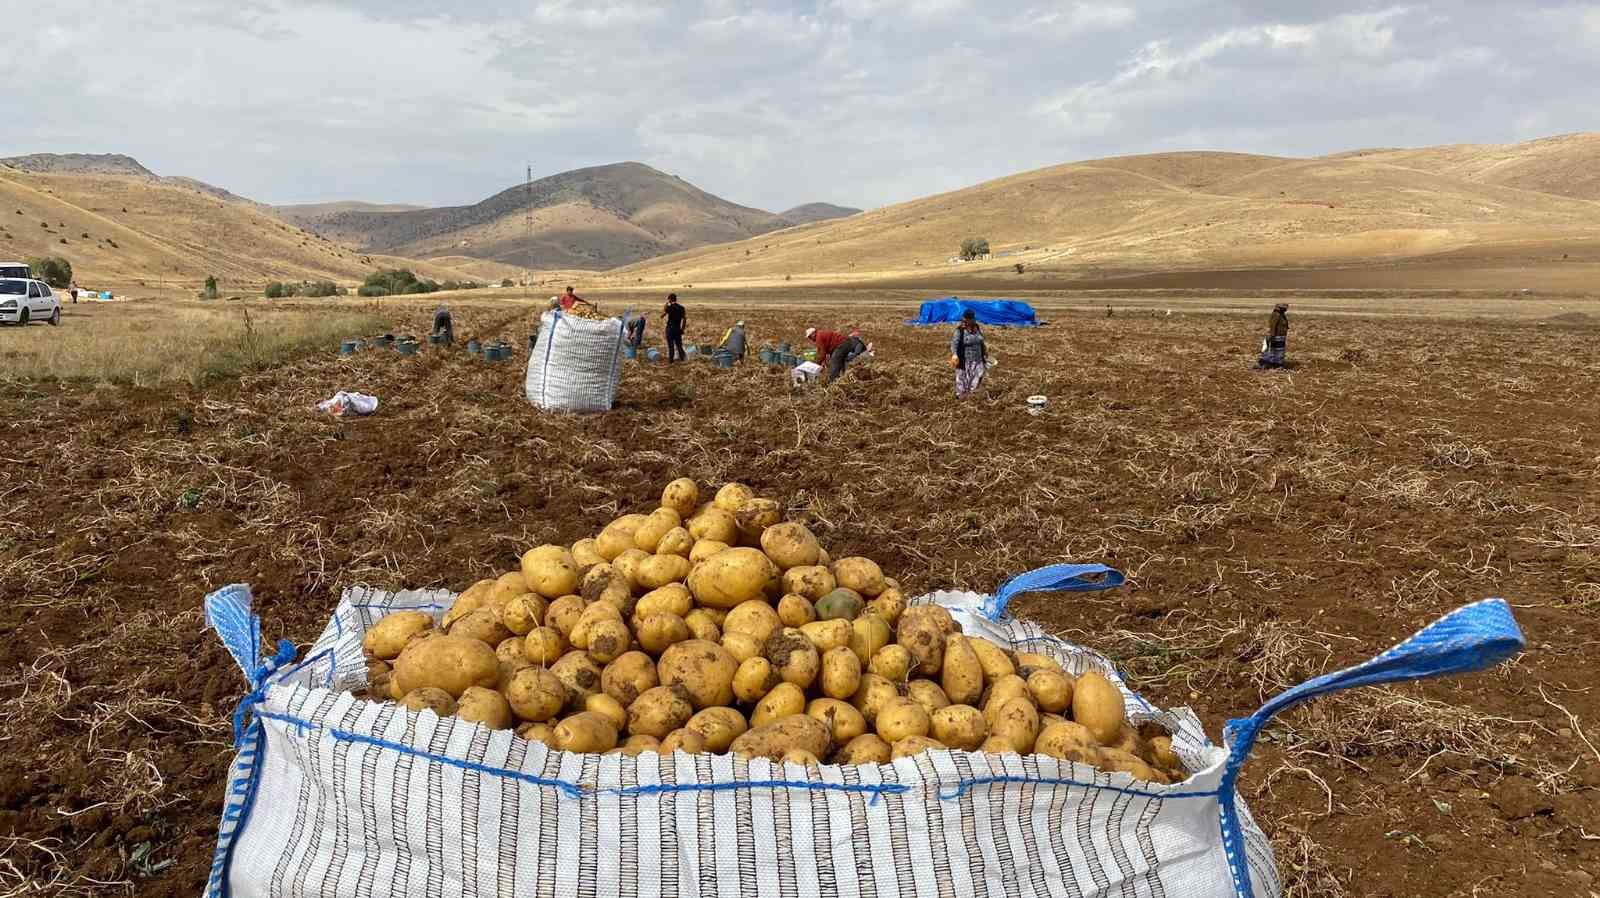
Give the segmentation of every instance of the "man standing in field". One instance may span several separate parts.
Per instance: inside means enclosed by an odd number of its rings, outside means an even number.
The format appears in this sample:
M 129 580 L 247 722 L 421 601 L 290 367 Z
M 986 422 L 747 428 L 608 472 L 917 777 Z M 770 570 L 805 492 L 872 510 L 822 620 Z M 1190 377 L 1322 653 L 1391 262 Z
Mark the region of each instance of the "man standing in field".
M 669 362 L 681 360 L 686 360 L 686 353 L 682 342 L 687 310 L 679 303 L 676 293 L 670 293 L 660 316 L 666 319 L 665 332 L 669 353 Z
M 77 304 L 79 296 L 79 286 L 74 282 L 72 281 L 69 292 L 72 304 Z
M 1283 368 L 1286 363 L 1286 340 L 1288 329 L 1287 304 L 1277 304 L 1269 317 L 1269 332 L 1264 343 L 1263 352 L 1258 361 L 1258 368 Z

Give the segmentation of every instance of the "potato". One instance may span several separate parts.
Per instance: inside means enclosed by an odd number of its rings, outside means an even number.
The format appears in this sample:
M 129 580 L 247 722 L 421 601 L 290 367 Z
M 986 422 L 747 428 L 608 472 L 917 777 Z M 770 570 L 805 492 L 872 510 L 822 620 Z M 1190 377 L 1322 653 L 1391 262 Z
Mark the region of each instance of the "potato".
M 1155 769 L 1142 759 L 1119 748 L 1108 747 L 1100 749 L 1099 767 L 1108 772 L 1121 772 L 1130 774 L 1135 780 L 1155 784 L 1166 784 L 1170 781 L 1168 777 Z
M 900 618 L 897 629 L 897 642 L 908 649 L 918 662 L 912 675 L 926 677 L 938 676 L 942 667 L 946 638 L 955 628 L 947 610 L 937 605 L 921 605 L 905 609 Z
M 1030 698 L 1019 697 L 1006 700 L 998 709 L 990 722 L 990 734 L 1004 738 L 1019 755 L 1032 753 L 1040 727 L 1038 713 Z
M 709 607 L 731 609 L 743 602 L 763 598 L 768 583 L 776 581 L 779 576 L 776 566 L 759 550 L 751 548 L 731 548 L 715 555 L 695 567 L 688 575 L 687 584 L 697 601 Z
M 636 734 L 629 737 L 623 744 L 613 751 L 629 757 L 635 757 L 647 752 L 653 752 L 660 753 L 660 740 L 654 737 L 641 734 Z
M 681 751 L 692 754 L 707 752 L 707 741 L 701 733 L 686 726 L 675 730 L 662 739 L 657 752 L 665 757 L 676 751 Z
M 673 583 L 649 591 L 639 598 L 632 613 L 640 620 L 657 613 L 667 613 L 682 617 L 686 616 L 693 608 L 693 599 L 687 588 L 681 584 Z
M 829 651 L 836 648 L 848 648 L 853 630 L 850 621 L 836 619 L 834 620 L 819 620 L 799 628 L 801 633 L 816 646 L 819 653 Z
M 580 571 L 583 573 L 607 561 L 598 553 L 595 538 L 584 538 L 573 543 L 569 550 Z
M 725 622 L 729 612 L 728 609 L 703 607 L 703 606 L 693 609 L 701 614 L 711 623 L 716 625 L 720 629 Z
M 499 676 L 499 660 L 493 649 L 481 641 L 467 637 L 450 635 L 436 635 L 412 641 L 395 660 L 391 684 L 401 697 L 414 689 L 425 687 L 440 688 L 454 697 L 459 697 L 471 686 L 494 686 Z
M 426 612 L 410 610 L 391 613 L 378 620 L 363 636 L 362 645 L 365 652 L 372 657 L 384 661 L 391 661 L 399 656 L 409 642 L 434 628 L 434 620 Z
M 814 699 L 807 705 L 805 713 L 809 716 L 821 721 L 828 726 L 832 740 L 835 745 L 843 745 L 866 733 L 867 723 L 863 715 L 855 708 L 847 702 L 831 698 Z
M 524 635 L 540 625 L 544 619 L 547 609 L 547 602 L 535 593 L 523 593 L 508 600 L 498 611 L 498 618 L 501 625 L 512 634 Z
M 421 687 L 407 693 L 398 703 L 412 711 L 431 710 L 440 718 L 456 714 L 457 702 L 447 691 L 434 687 Z
M 614 605 L 604 602 L 596 602 L 585 607 L 568 636 L 568 640 L 573 647 L 581 649 L 588 649 L 591 631 L 602 621 L 621 621 L 621 612 Z
M 677 686 L 663 685 L 647 690 L 628 706 L 627 728 L 630 733 L 651 735 L 659 739 L 687 724 L 694 712 L 686 691 Z
M 805 524 L 797 522 L 773 523 L 766 527 L 760 538 L 761 548 L 781 570 L 787 571 L 792 568 L 816 566 L 820 546 L 816 538 Z
M 615 728 L 621 731 L 628 722 L 628 710 L 614 698 L 602 692 L 591 695 L 586 698 L 583 706 L 584 710 L 600 714 L 612 722 Z
M 671 509 L 681 517 L 687 517 L 695 511 L 700 501 L 700 493 L 697 484 L 691 478 L 681 477 L 670 482 L 663 490 L 660 503 L 661 507 Z
M 390 699 L 397 702 L 403 698 L 406 693 L 400 687 L 400 680 L 391 672 L 387 682 L 387 694 Z
M 496 657 L 503 663 L 528 664 L 524 648 L 524 637 L 512 636 L 504 640 L 495 647 Z
M 505 689 L 505 694 L 512 712 L 523 721 L 540 722 L 551 720 L 568 704 L 570 697 L 569 689 L 562 680 L 549 670 L 535 667 L 528 667 L 515 672 Z
M 857 656 L 863 666 L 868 665 L 875 654 L 893 639 L 893 631 L 885 620 L 873 614 L 864 614 L 851 621 L 852 631 L 849 647 Z
M 901 697 L 896 685 L 876 674 L 869 673 L 863 675 L 856 694 L 851 700 L 852 705 L 860 711 L 869 723 L 875 723 L 877 715 L 886 704 Z
M 839 559 L 833 563 L 832 570 L 835 577 L 840 586 L 852 590 L 865 598 L 874 598 L 885 589 L 884 577 L 878 563 L 863 557 L 853 556 Z
M 600 683 L 601 691 L 625 707 L 629 705 L 646 691 L 660 685 L 656 664 L 649 655 L 639 651 L 628 651 L 606 665 L 602 672 Z
M 598 622 L 590 629 L 587 650 L 593 659 L 603 665 L 608 664 L 632 648 L 632 636 L 626 625 L 619 619 L 611 619 Z
M 640 646 L 652 656 L 658 656 L 673 644 L 680 643 L 692 637 L 691 631 L 683 618 L 668 612 L 663 612 L 650 615 L 638 624 L 636 630 Z
M 654 554 L 662 538 L 669 532 L 682 524 L 682 518 L 676 511 L 663 507 L 651 512 L 646 519 L 634 532 L 634 546 L 644 552 Z
M 1035 670 L 1026 680 L 1030 692 L 1041 711 L 1059 713 L 1071 706 L 1073 694 L 1073 681 L 1062 672 L 1043 668 Z
M 560 750 L 587 753 L 603 753 L 616 747 L 619 735 L 608 718 L 593 712 L 581 712 L 561 720 L 554 728 L 552 734 L 553 745 Z
M 725 707 L 713 707 L 697 712 L 690 720 L 685 728 L 701 735 L 705 742 L 705 751 L 718 753 L 725 752 L 733 740 L 749 728 L 744 716 L 736 709 Z
M 714 555 L 726 550 L 731 547 L 725 542 L 708 539 L 696 539 L 688 555 L 691 565 L 697 565 Z
M 937 710 L 953 703 L 938 684 L 930 680 L 924 679 L 913 679 L 907 683 L 905 690 L 907 697 L 920 703 L 930 715 Z
M 595 550 L 605 561 L 611 561 L 627 549 L 635 548 L 634 535 L 638 528 L 644 524 L 647 516 L 638 514 L 630 514 L 617 519 L 605 527 L 595 539 Z
M 473 686 L 466 689 L 457 701 L 456 716 L 462 720 L 479 723 L 492 729 L 510 729 L 513 722 L 512 711 L 505 697 L 493 689 L 480 686 Z
M 582 702 L 589 695 L 599 690 L 603 671 L 602 667 L 586 654 L 582 652 L 568 652 L 548 668 L 568 688 L 568 706 L 581 707 Z
M 878 735 L 871 733 L 864 733 L 843 746 L 835 755 L 833 761 L 838 764 L 854 764 L 887 763 L 892 759 L 892 747 Z
M 985 683 L 991 683 L 1001 677 L 1016 673 L 1015 668 L 1006 650 L 989 640 L 981 637 L 970 637 L 969 642 L 983 670 Z
M 1123 695 L 1103 674 L 1091 670 L 1078 677 L 1073 685 L 1071 703 L 1073 720 L 1085 726 L 1102 746 L 1114 745 L 1125 722 Z
M 696 711 L 711 706 L 731 704 L 734 697 L 732 681 L 740 665 L 729 652 L 716 642 L 704 640 L 688 640 L 671 645 L 663 652 L 658 663 L 658 674 L 663 685 L 682 687 Z
M 785 593 L 796 594 L 814 602 L 822 598 L 837 588 L 837 583 L 832 573 L 825 567 L 818 565 L 809 565 L 789 568 L 782 573 L 781 587 Z
M 482 607 L 496 584 L 495 579 L 484 579 L 475 582 L 460 594 L 455 600 L 440 622 L 439 627 L 446 630 L 453 624 L 456 619 Z
M 545 626 L 532 629 L 524 639 L 523 652 L 527 660 L 533 664 L 547 667 L 555 663 L 568 648 L 568 644 L 560 631 L 552 627 Z
M 717 616 L 710 609 L 696 608 L 684 617 L 684 621 L 690 632 L 692 638 L 715 642 L 720 641 L 721 631 Z
M 687 560 L 696 541 L 684 526 L 678 526 L 673 528 L 661 537 L 657 545 L 656 554 L 680 557 Z
M 538 742 L 554 748 L 554 727 L 546 722 L 529 722 L 517 727 L 516 733 L 518 737 L 530 742 Z
M 620 575 L 622 579 L 631 590 L 637 587 L 639 592 L 648 591 L 642 588 L 640 566 L 645 560 L 655 556 L 640 549 L 633 548 L 624 551 L 611 561 L 614 574 L 611 582 L 608 586 L 608 592 L 617 587 L 617 575 Z
M 842 700 L 851 698 L 858 690 L 862 671 L 860 661 L 852 650 L 844 646 L 838 646 L 822 654 L 820 678 L 823 693 L 830 698 Z
M 1184 765 L 1172 747 L 1172 741 L 1169 735 L 1151 737 L 1148 742 L 1151 757 L 1155 765 L 1159 768 L 1170 773 L 1186 773 Z
M 777 617 L 783 626 L 798 628 L 813 622 L 817 619 L 815 608 L 810 600 L 798 594 L 788 592 L 779 601 L 777 607 Z
M 875 653 L 867 668 L 873 673 L 883 677 L 891 682 L 900 683 L 906 682 L 915 660 L 908 649 L 901 645 L 896 644 L 885 646 Z
M 980 747 L 979 751 L 990 754 L 1017 754 L 1009 739 L 1000 736 L 990 735 Z
M 654 590 L 682 580 L 688 576 L 691 566 L 687 558 L 678 555 L 664 554 L 650 555 L 638 563 L 634 576 L 634 582 L 643 590 Z
M 806 704 L 806 700 L 803 690 L 791 683 L 784 682 L 777 685 L 758 701 L 750 716 L 752 726 L 759 727 L 776 720 L 792 715 L 804 714 Z
M 894 743 L 892 747 L 892 759 L 913 756 L 929 750 L 941 750 L 947 747 L 936 739 L 925 736 L 910 736 Z
M 756 702 L 769 693 L 781 680 L 772 664 L 764 657 L 757 655 L 742 661 L 731 684 L 736 697 L 743 702 Z
M 581 577 L 578 565 L 571 554 L 565 547 L 554 545 L 543 545 L 530 550 L 522 556 L 522 573 L 530 590 L 548 598 L 555 598 L 573 593 L 577 589 Z
M 587 602 L 597 601 L 614 579 L 623 579 L 612 563 L 604 562 L 589 569 L 582 577 L 577 594 L 581 595 Z
M 576 595 L 568 595 L 557 598 L 548 605 L 544 621 L 545 625 L 557 630 L 570 644 L 570 636 L 588 606 L 584 599 Z
M 781 679 L 802 689 L 809 688 L 820 672 L 820 654 L 813 643 L 799 631 L 786 629 L 773 634 L 768 640 L 765 647 L 765 655 L 777 670 Z
M 690 519 L 686 525 L 691 535 L 698 541 L 712 541 L 731 546 L 738 542 L 739 534 L 734 512 L 718 508 L 711 508 L 702 511 Z
M 1080 724 L 1070 721 L 1050 723 L 1041 729 L 1032 748 L 1035 753 L 1065 760 L 1097 766 L 1100 759 L 1100 750 L 1091 733 Z
M 374 700 L 381 700 L 388 695 L 391 680 L 393 675 L 391 666 L 385 662 L 370 659 L 367 663 L 367 695 Z
M 500 659 L 496 682 L 493 688 L 498 691 L 503 693 L 516 673 L 523 669 L 535 667 L 524 659 L 514 659 L 510 660 Z
M 747 502 L 754 498 L 754 492 L 747 486 L 736 481 L 725 485 L 718 490 L 713 500 L 713 506 L 729 513 L 735 513 Z
M 943 691 L 952 704 L 976 705 L 981 699 L 985 686 L 983 670 L 967 638 L 960 634 L 952 634 L 946 637 L 945 648 L 940 674 Z
M 818 757 L 809 751 L 801 748 L 792 748 L 784 752 L 780 759 L 781 763 L 798 765 L 805 767 L 814 767 L 820 764 Z
M 1000 678 L 990 685 L 984 698 L 984 712 L 992 727 L 1000 706 L 1006 701 L 1013 698 L 1025 698 L 1032 702 L 1032 695 L 1025 680 L 1016 675 L 1008 675 Z
M 722 635 L 721 644 L 738 662 L 742 663 L 752 657 L 761 656 L 764 650 L 764 642 L 746 633 L 724 631 Z
M 1137 731 L 1125 722 L 1119 730 L 1118 736 L 1110 747 L 1129 753 L 1154 766 L 1154 757 L 1147 741 L 1141 737 Z
M 502 625 L 495 611 L 487 607 L 482 607 L 457 619 L 448 630 L 450 635 L 474 639 L 492 646 L 496 646 L 505 639 L 514 635 Z
M 816 602 L 815 610 L 819 619 L 824 621 L 838 619 L 849 621 L 859 615 L 865 608 L 865 602 L 859 594 L 849 588 L 839 587 L 831 591 Z
M 744 633 L 763 643 L 767 641 L 772 634 L 782 628 L 783 624 L 777 611 L 763 599 L 754 599 L 740 604 L 730 610 L 724 620 L 721 628 L 724 633 Z
M 896 623 L 907 606 L 907 602 L 897 589 L 887 589 L 882 593 L 866 604 L 866 612 L 877 615 L 892 624 Z
M 934 711 L 930 716 L 930 730 L 934 738 L 950 748 L 969 751 L 976 750 L 988 737 L 988 727 L 981 711 L 972 705 L 964 704 L 953 704 Z
M 831 747 L 829 730 L 826 724 L 803 714 L 797 713 L 754 727 L 734 739 L 729 748 L 733 753 L 745 757 L 764 757 L 778 761 L 790 749 L 802 749 L 817 757 L 825 756 Z
M 741 505 L 735 512 L 735 521 L 740 533 L 741 544 L 754 547 L 762 547 L 762 537 L 767 529 L 779 523 L 781 519 L 781 508 L 775 500 L 762 498 L 754 498 Z
M 931 726 L 930 715 L 923 705 L 912 699 L 898 697 L 889 701 L 878 711 L 874 725 L 877 732 L 884 740 L 892 744 L 910 736 L 927 736 Z
M 1020 652 L 1015 654 L 1015 662 L 1018 673 L 1026 679 L 1036 669 L 1048 669 L 1063 673 L 1067 673 L 1055 659 L 1043 654 L 1035 653 L 1024 653 Z
M 485 605 L 493 607 L 497 610 L 514 597 L 531 592 L 526 580 L 519 570 L 506 573 L 497 578 L 494 585 L 490 588 L 488 596 L 485 601 Z

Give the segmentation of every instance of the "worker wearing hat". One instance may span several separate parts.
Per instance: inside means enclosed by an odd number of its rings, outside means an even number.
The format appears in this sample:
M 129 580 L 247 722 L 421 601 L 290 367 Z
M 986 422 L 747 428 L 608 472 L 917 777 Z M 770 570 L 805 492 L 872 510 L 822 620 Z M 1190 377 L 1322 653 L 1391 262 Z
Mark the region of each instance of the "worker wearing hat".
M 742 361 L 746 355 L 747 340 L 744 320 L 739 320 L 725 332 L 718 344 L 718 349 L 730 352 L 736 361 Z
M 1287 317 L 1288 305 L 1279 303 L 1275 306 L 1269 318 L 1269 332 L 1264 342 L 1262 354 L 1258 360 L 1258 368 L 1281 368 L 1286 366 L 1286 341 L 1289 325 Z

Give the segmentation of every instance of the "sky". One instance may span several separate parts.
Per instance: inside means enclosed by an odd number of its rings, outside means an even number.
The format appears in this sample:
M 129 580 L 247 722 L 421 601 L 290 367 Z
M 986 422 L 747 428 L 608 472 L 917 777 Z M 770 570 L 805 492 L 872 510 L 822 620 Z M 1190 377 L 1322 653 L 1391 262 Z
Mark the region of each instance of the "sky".
M 1516 141 L 1600 127 L 1600 3 L 1491 3 L 1129 2 L 987 3 L 964 0 L 825 0 L 809 3 L 457 0 L 233 0 L 224 4 L 191 0 L 0 0 L 9 32 L 32 36 L 35 64 L 21 64 L 15 41 L 0 68 L 0 156 L 37 152 L 126 152 L 160 174 L 191 176 L 268 203 L 353 199 L 435 205 L 472 203 L 521 181 L 529 164 L 536 176 L 625 160 L 642 161 L 734 202 L 775 210 L 815 200 L 872 208 L 1051 164 L 1115 155 L 1195 148 L 1311 156 L 1361 147 Z

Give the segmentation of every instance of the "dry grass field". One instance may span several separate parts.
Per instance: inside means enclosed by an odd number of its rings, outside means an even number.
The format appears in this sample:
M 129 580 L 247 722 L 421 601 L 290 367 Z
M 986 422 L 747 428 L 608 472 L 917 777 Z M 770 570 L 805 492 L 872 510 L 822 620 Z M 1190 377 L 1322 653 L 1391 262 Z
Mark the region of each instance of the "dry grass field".
M 797 339 L 806 323 L 860 323 L 880 356 L 833 387 L 794 390 L 776 368 L 627 365 L 618 409 L 603 416 L 540 414 L 521 398 L 522 362 L 489 364 L 457 352 L 333 354 L 338 331 L 377 324 L 421 333 L 431 301 L 274 308 L 259 320 L 296 337 L 267 363 L 197 380 L 189 363 L 139 379 L 111 377 L 38 346 L 58 339 L 103 357 L 113 331 L 139 335 L 109 307 L 54 328 L 1 331 L 0 632 L 0 895 L 194 896 L 207 876 L 231 744 L 228 721 L 244 683 L 201 620 L 200 597 L 227 582 L 253 583 L 268 637 L 310 643 L 346 585 L 457 587 L 508 567 L 529 544 L 569 540 L 653 496 L 670 476 L 747 481 L 808 520 L 831 546 L 873 556 L 915 591 L 954 586 L 988 590 L 1023 568 L 1062 560 L 1102 561 L 1128 572 L 1129 586 L 1106 594 L 1025 597 L 1012 608 L 1070 639 L 1107 651 L 1154 702 L 1195 707 L 1212 734 L 1286 685 L 1374 654 L 1455 605 L 1494 594 L 1511 600 L 1529 640 L 1528 651 L 1491 673 L 1346 694 L 1288 715 L 1259 746 L 1241 789 L 1276 845 L 1291 897 L 1589 895 L 1600 893 L 1600 696 L 1592 687 L 1600 652 L 1600 418 L 1596 329 L 1546 297 L 1536 306 L 1479 298 L 1470 318 L 1437 299 L 1415 318 L 1407 301 L 1296 300 L 1288 372 L 1252 370 L 1265 305 L 1231 297 L 1053 300 L 1050 327 L 990 334 L 1000 364 L 975 401 L 955 403 L 943 360 L 948 332 L 905 327 L 911 296 L 825 292 L 722 296 L 691 307 L 691 342 L 711 339 L 736 316 L 748 320 L 755 340 Z M 457 297 L 458 333 L 522 340 L 531 322 L 527 304 Z M 339 388 L 374 392 L 384 404 L 372 419 L 337 422 L 310 409 Z M 226 306 L 211 318 L 191 325 L 237 333 Z M 1026 414 L 1025 396 L 1049 395 L 1043 415 Z

